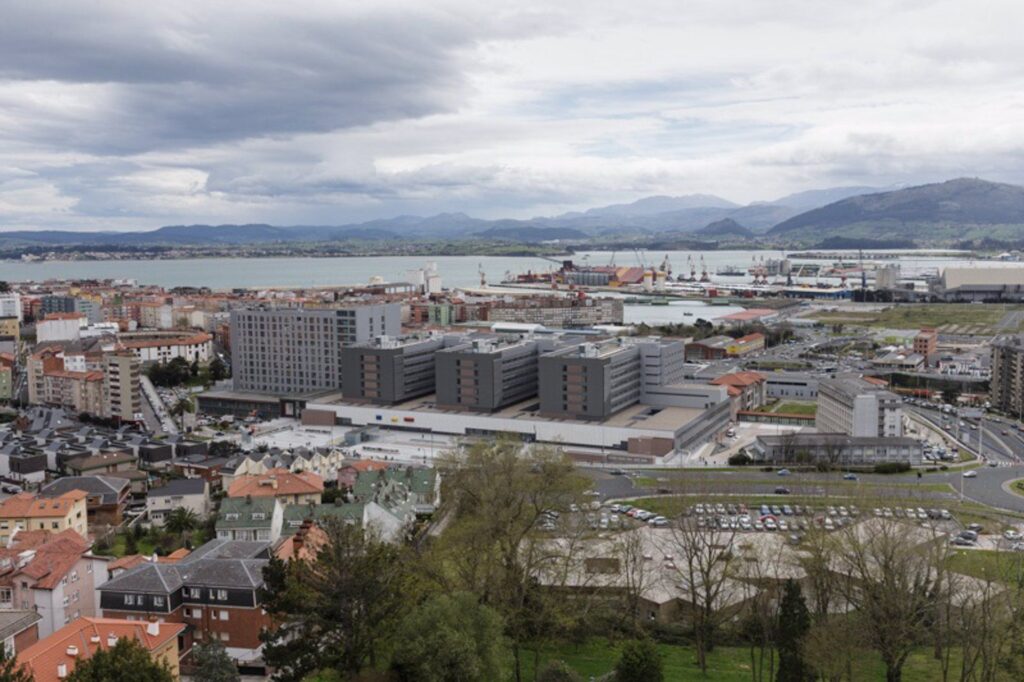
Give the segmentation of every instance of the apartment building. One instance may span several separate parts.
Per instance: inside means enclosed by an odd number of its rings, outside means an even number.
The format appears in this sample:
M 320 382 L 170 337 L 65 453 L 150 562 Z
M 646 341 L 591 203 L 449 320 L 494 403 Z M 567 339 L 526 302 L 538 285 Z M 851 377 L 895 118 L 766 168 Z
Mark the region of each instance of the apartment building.
M 274 542 L 280 537 L 284 518 L 284 505 L 274 497 L 247 497 L 233 498 L 229 497 L 221 500 L 215 527 L 218 540 Z
M 818 390 L 816 429 L 822 433 L 838 433 L 859 437 L 902 438 L 902 406 L 900 398 L 882 387 L 857 377 L 841 377 L 820 382 Z
M 96 415 L 102 415 L 104 408 L 104 376 L 102 371 L 74 371 L 66 369 L 60 349 L 56 347 L 48 347 L 30 355 L 26 363 L 29 403 L 62 406 L 76 412 L 85 412 Z
M 915 336 L 913 342 L 913 353 L 923 356 L 925 364 L 928 364 L 930 356 L 937 352 L 938 338 L 938 334 L 936 330 L 931 328 L 923 328 Z
M 349 400 L 379 404 L 395 404 L 417 397 L 433 393 L 435 389 L 435 353 L 445 345 L 441 336 L 394 338 L 383 336 L 367 342 L 344 347 L 342 351 L 342 395 Z
M 601 420 L 639 401 L 641 396 L 642 371 L 640 348 L 619 338 L 596 343 L 584 343 L 571 347 L 556 350 L 540 356 L 538 363 L 540 408 L 539 413 L 543 416 Z
M 212 358 L 212 335 L 206 332 L 145 331 L 145 332 L 118 333 L 118 344 L 124 349 L 129 351 L 143 363 L 155 363 L 164 364 L 176 358 L 181 358 L 190 363 L 196 362 L 205 363 Z
M 56 479 L 42 487 L 39 492 L 40 497 L 55 498 L 76 490 L 87 493 L 86 503 L 88 526 L 95 529 L 102 525 L 119 526 L 122 522 L 131 492 L 129 481 L 125 479 L 99 475 L 88 476 L 67 476 Z
M 233 390 L 287 395 L 325 390 L 338 390 L 342 385 L 341 355 L 343 346 L 366 342 L 378 336 L 399 336 L 401 329 L 400 304 L 372 304 L 328 309 L 272 309 L 254 308 L 233 310 L 231 314 L 230 336 L 232 344 Z
M 91 544 L 73 530 L 65 530 L 56 534 L 32 530 L 18 533 L 9 545 L 0 551 L 0 609 L 31 609 L 40 614 L 41 619 L 38 623 L 39 637 L 45 637 L 79 618 L 98 615 L 96 591 L 107 579 L 107 559 L 92 555 L 90 551 Z
M 104 379 L 104 405 L 103 416 L 126 422 L 133 422 L 142 420 L 141 361 L 129 352 L 125 351 L 107 354 L 104 359 L 105 367 L 103 375 Z
M 112 578 L 100 587 L 100 605 L 104 616 L 132 620 L 187 624 L 181 644 L 183 653 L 187 653 L 195 641 L 216 640 L 222 643 L 230 657 L 238 664 L 260 664 L 261 630 L 272 626 L 270 618 L 261 608 L 259 591 L 263 584 L 262 571 L 269 558 L 268 542 L 247 542 L 217 539 L 206 543 L 175 563 L 143 563 Z
M 0 340 L 12 341 L 14 345 L 13 351 L 17 351 L 17 345 L 20 340 L 20 322 L 17 317 L 9 316 L 11 317 L 0 317 Z
M 492 412 L 536 396 L 538 389 L 538 359 L 542 350 L 553 349 L 550 339 L 539 340 L 524 338 L 507 339 L 487 337 L 436 351 L 436 402 L 438 406 L 473 411 Z
M 16 532 L 31 530 L 42 530 L 56 533 L 70 528 L 84 538 L 88 538 L 87 508 L 86 504 L 87 492 L 74 490 L 53 498 L 44 498 L 32 493 L 19 493 L 0 502 L 0 546 L 7 546 Z
M 37 343 L 73 341 L 80 338 L 81 328 L 85 326 L 86 320 L 85 316 L 79 313 L 71 312 L 67 313 L 52 313 L 44 319 L 37 322 L 36 327 Z
M 1014 335 L 1000 338 L 992 344 L 992 366 L 990 388 L 990 401 L 993 407 L 1007 414 L 1017 416 L 1024 414 L 1024 335 Z
M 18 319 L 19 321 L 23 320 L 22 309 L 22 303 L 20 294 L 12 292 L 9 292 L 0 294 L 0 318 L 11 317 Z

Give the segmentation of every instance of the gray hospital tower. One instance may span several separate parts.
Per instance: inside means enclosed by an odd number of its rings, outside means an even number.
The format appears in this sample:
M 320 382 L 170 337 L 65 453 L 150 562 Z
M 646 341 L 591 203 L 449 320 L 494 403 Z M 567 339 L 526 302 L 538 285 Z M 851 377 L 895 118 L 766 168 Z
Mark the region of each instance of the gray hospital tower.
M 342 347 L 365 342 L 383 335 L 395 336 L 400 333 L 401 317 L 400 304 L 371 304 L 334 308 L 274 309 L 270 308 L 237 309 L 231 312 L 230 335 L 232 340 L 233 390 L 283 395 L 325 390 L 338 390 L 342 384 Z

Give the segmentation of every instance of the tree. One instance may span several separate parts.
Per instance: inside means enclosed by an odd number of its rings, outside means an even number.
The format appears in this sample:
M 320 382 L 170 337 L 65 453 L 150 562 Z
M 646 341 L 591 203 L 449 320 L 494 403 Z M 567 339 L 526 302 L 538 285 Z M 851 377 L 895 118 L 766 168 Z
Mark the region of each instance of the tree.
M 176 400 L 174 404 L 170 407 L 169 412 L 172 416 L 178 418 L 183 429 L 184 427 L 183 417 L 187 413 L 194 413 L 195 409 L 195 405 L 191 397 L 192 396 L 182 396 Z
M 803 641 L 810 628 L 810 615 L 799 584 L 788 578 L 784 586 L 778 621 L 778 641 L 779 657 L 778 682 L 807 682 L 814 679 L 807 668 L 803 656 Z
M 219 357 L 210 362 L 209 371 L 210 376 L 213 381 L 219 381 L 227 378 L 228 372 L 226 364 Z
M 570 667 L 563 660 L 554 660 L 547 663 L 540 671 L 536 682 L 581 682 L 582 678 Z
M 79 659 L 74 669 L 67 677 L 67 682 L 138 682 L 142 680 L 149 682 L 173 682 L 173 677 L 169 669 L 162 662 L 158 663 L 151 658 L 149 651 L 133 638 L 122 637 L 112 648 L 97 650 L 90 659 Z
M 875 519 L 871 522 L 851 526 L 838 533 L 836 551 L 833 556 L 836 571 L 843 577 L 837 582 L 843 598 L 861 616 L 867 637 L 886 665 L 886 682 L 900 682 L 905 661 L 922 637 L 927 622 L 933 616 L 935 601 L 942 598 L 947 587 L 949 545 L 938 530 L 912 526 L 892 519 Z
M 620 657 L 615 669 L 615 682 L 661 682 L 664 678 L 661 657 L 654 642 L 648 639 L 627 642 L 623 647 Z
M 125 554 L 128 555 L 137 554 L 138 550 L 137 541 L 134 533 L 129 532 L 125 536 Z
M 190 366 L 190 373 L 193 378 L 198 376 L 200 369 L 198 359 L 195 359 Z
M 0 281 L 0 293 L 6 293 L 10 292 L 11 289 L 9 283 L 6 281 Z
M 33 677 L 27 670 L 18 663 L 16 658 L 8 653 L 7 648 L 3 643 L 0 643 L 0 682 L 33 682 Z
M 163 364 L 159 363 L 151 365 L 146 371 L 147 375 L 155 385 L 165 387 L 172 387 L 180 385 L 188 381 L 191 377 L 191 367 L 186 359 L 179 357 L 175 357 L 168 362 Z
M 718 628 L 727 617 L 727 611 L 721 607 L 729 596 L 729 588 L 737 563 L 737 555 L 732 551 L 736 530 L 716 527 L 701 527 L 693 517 L 682 517 L 672 531 L 671 544 L 675 556 L 674 569 L 688 601 L 688 614 L 696 648 L 698 663 L 703 673 L 707 673 L 707 654 L 713 649 Z
M 578 515 L 568 514 L 573 504 L 583 506 L 586 480 L 577 474 L 570 460 L 558 449 L 525 445 L 509 436 L 474 443 L 463 450 L 444 454 L 440 460 L 448 489 L 445 508 L 453 520 L 432 550 L 433 577 L 443 591 L 462 590 L 478 594 L 482 603 L 496 609 L 503 617 L 513 656 L 514 679 L 522 680 L 521 653 L 526 644 L 544 642 L 571 629 L 576 621 L 586 617 L 586 603 L 581 599 L 571 603 L 557 595 L 557 587 L 566 583 L 570 574 L 578 568 L 574 563 L 579 554 L 584 530 L 589 531 Z M 537 529 L 548 514 L 561 514 L 560 543 L 554 543 Z M 539 647 L 534 647 L 535 670 L 539 668 Z
M 164 527 L 167 531 L 184 537 L 199 526 L 200 522 L 198 515 L 191 509 L 184 507 L 177 507 L 169 513 L 164 523 Z
M 491 608 L 479 604 L 472 594 L 458 593 L 453 595 L 439 595 L 422 604 L 403 620 L 397 631 L 391 665 L 399 682 L 472 682 L 504 679 L 506 673 L 504 666 L 507 653 L 503 632 L 504 625 L 499 614 Z
M 237 668 L 232 660 L 228 655 L 223 645 L 218 641 L 212 640 L 208 642 L 196 644 L 192 650 L 192 658 L 195 669 L 191 676 L 193 682 L 238 682 L 241 678 Z
M 308 672 L 333 669 L 355 676 L 366 664 L 375 665 L 379 651 L 392 635 L 412 596 L 411 578 L 403 552 L 399 547 L 382 542 L 372 531 L 339 522 L 328 522 L 323 526 L 327 537 L 313 561 L 294 560 L 288 563 L 273 557 L 264 569 L 264 585 L 260 595 L 264 608 L 279 625 L 276 630 L 262 633 L 265 661 L 275 669 L 274 680 L 301 680 Z

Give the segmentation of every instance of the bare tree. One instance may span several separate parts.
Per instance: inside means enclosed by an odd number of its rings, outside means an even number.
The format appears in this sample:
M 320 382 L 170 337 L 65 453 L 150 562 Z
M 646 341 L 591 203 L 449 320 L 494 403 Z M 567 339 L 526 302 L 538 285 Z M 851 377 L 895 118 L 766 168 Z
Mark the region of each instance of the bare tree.
M 885 664 L 887 682 L 901 682 L 904 663 L 914 647 L 922 639 L 924 626 L 933 612 L 934 601 L 947 589 L 946 567 L 949 551 L 945 536 L 913 525 L 887 519 L 876 519 L 862 524 L 856 524 L 837 533 L 837 551 L 833 558 L 836 571 L 841 577 L 838 583 L 842 596 L 848 604 L 858 611 L 866 628 L 866 633 Z
M 732 547 L 737 531 L 728 527 L 720 527 L 716 524 L 699 525 L 692 517 L 682 517 L 673 528 L 670 537 L 674 555 L 673 565 L 679 577 L 679 582 L 687 597 L 689 623 L 692 629 L 697 652 L 698 663 L 703 673 L 707 672 L 707 655 L 713 649 L 718 628 L 729 613 L 726 606 L 736 600 L 740 587 L 732 580 L 737 557 Z

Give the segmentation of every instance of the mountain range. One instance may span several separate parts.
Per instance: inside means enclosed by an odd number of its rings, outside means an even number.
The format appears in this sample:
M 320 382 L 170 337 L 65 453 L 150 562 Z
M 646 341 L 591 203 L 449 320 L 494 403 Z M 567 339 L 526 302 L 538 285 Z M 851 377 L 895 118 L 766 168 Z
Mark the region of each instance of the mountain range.
M 1024 239 L 1024 187 L 965 178 L 938 183 L 890 190 L 867 187 L 840 187 L 799 192 L 772 201 L 740 205 L 712 195 L 652 196 L 627 204 L 617 204 L 549 217 L 485 220 L 454 212 L 425 217 L 406 215 L 354 224 L 330 226 L 216 225 L 172 225 L 150 231 L 124 232 L 28 231 L 0 232 L 0 248 L 52 246 L 206 246 L 306 242 L 408 240 L 495 240 L 528 243 L 551 241 L 576 242 L 602 240 L 653 240 L 673 236 L 814 244 L 828 238 L 919 240 L 922 244 L 967 239 Z

